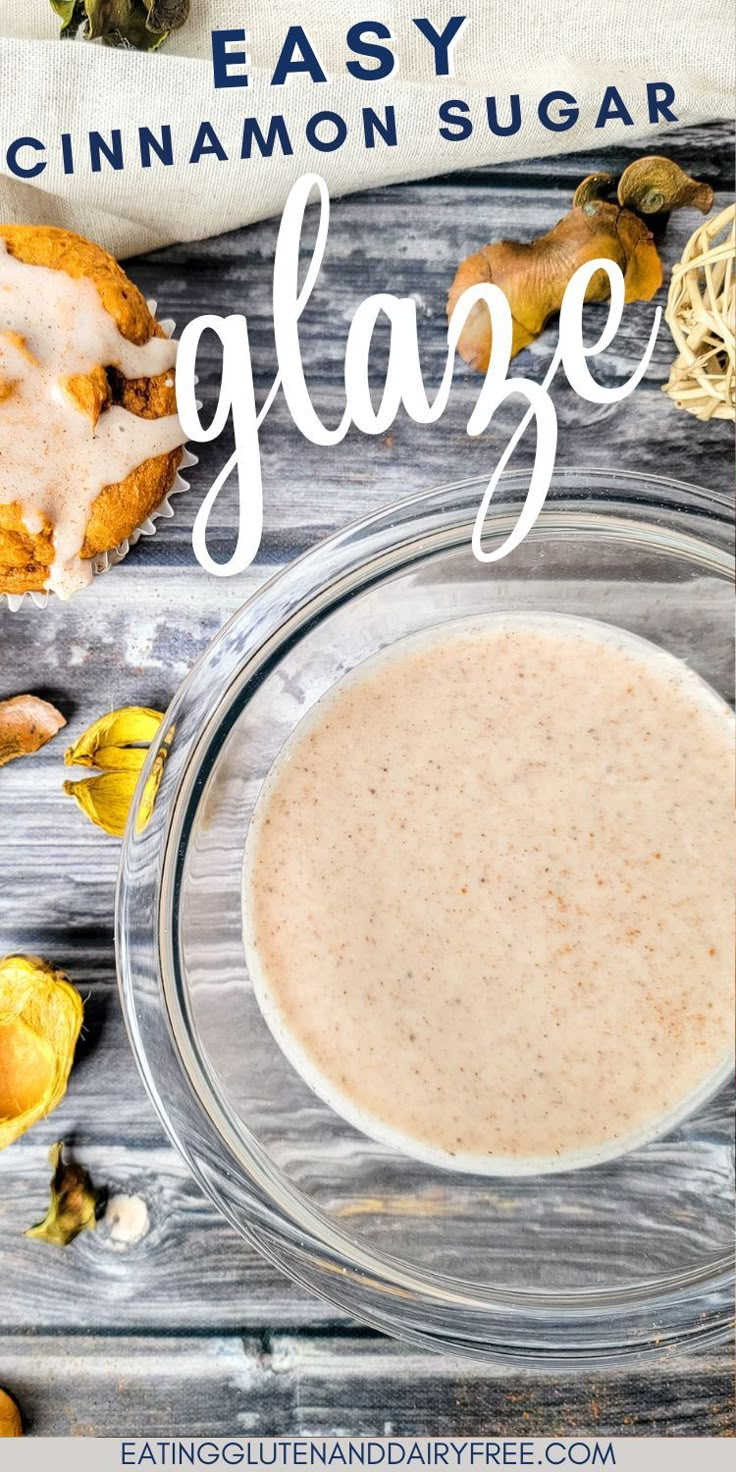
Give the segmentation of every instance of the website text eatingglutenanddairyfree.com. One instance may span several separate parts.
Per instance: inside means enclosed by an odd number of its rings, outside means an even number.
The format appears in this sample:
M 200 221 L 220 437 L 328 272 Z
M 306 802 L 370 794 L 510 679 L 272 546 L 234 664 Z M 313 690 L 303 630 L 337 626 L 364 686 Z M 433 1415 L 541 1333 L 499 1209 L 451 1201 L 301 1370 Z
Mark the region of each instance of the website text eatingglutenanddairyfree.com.
M 123 1440 L 120 1444 L 121 1467 L 247 1466 L 252 1467 L 331 1467 L 335 1466 L 483 1468 L 547 1466 L 552 1467 L 616 1467 L 616 1457 L 613 1442 L 596 1440 L 482 1439 L 334 1439 L 300 1438 L 233 1440 Z

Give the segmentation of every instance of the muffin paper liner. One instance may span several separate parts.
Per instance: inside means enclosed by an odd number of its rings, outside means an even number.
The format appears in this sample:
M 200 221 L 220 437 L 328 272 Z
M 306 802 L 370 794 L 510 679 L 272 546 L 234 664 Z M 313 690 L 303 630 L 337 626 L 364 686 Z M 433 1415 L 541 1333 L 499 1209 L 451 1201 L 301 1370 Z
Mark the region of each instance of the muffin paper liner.
M 189 482 L 182 477 L 181 472 L 198 464 L 198 459 L 183 445 L 182 458 L 174 482 L 159 506 L 129 536 L 114 548 L 98 554 L 90 560 L 90 566 L 95 577 L 123 561 L 130 549 L 142 536 L 151 537 L 157 529 L 155 523 L 159 520 L 171 519 L 175 514 L 170 498 L 190 488 Z M 49 603 L 50 593 L 46 590 L 17 593 L 7 593 L 3 595 L 11 612 L 17 611 L 26 600 L 38 608 L 43 608 Z M 175 328 L 174 319 L 163 319 L 158 323 L 168 338 L 173 336 Z M 147 305 L 151 313 L 155 318 L 157 303 L 153 300 L 148 300 Z

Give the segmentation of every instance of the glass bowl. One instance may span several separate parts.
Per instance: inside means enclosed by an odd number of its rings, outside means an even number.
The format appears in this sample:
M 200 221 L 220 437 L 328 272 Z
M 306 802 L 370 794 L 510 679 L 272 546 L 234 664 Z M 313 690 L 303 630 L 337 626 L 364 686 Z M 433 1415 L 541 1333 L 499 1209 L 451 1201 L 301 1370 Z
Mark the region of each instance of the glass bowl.
M 413 497 L 353 525 L 308 552 L 265 585 L 221 631 L 181 686 L 165 719 L 166 761 L 151 810 L 153 751 L 142 774 L 123 849 L 117 905 L 117 951 L 124 1012 L 142 1075 L 167 1131 L 205 1191 L 239 1232 L 295 1280 L 365 1322 L 400 1338 L 492 1360 L 554 1368 L 622 1363 L 726 1337 L 733 1322 L 733 1168 L 732 1083 L 728 1082 L 666 1136 L 605 1164 L 554 1175 L 498 1178 L 456 1173 L 419 1162 L 363 1135 L 312 1093 L 278 1047 L 262 1016 L 248 975 L 242 934 L 241 875 L 245 836 L 258 792 L 283 743 L 308 709 L 350 668 L 396 639 L 455 617 L 523 610 L 551 611 L 602 620 L 643 636 L 684 659 L 727 700 L 733 673 L 733 517 L 726 497 L 657 477 L 583 469 L 556 471 L 546 506 L 532 532 L 507 559 L 480 565 L 471 553 L 471 528 L 485 487 L 469 481 Z M 486 519 L 487 546 L 504 540 L 515 523 L 529 483 L 525 471 L 504 476 Z

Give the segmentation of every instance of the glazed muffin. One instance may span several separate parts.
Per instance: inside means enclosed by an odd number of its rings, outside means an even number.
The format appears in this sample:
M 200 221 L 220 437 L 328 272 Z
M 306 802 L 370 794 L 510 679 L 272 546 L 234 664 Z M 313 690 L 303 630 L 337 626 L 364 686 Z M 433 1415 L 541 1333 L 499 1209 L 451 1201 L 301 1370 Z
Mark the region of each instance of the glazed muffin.
M 141 294 L 114 259 L 97 245 L 58 228 L 38 226 L 0 226 L 0 593 L 52 590 L 65 598 L 92 579 L 95 559 L 122 543 L 161 506 L 176 477 L 184 437 L 177 417 L 173 372 L 176 348 L 163 332 Z

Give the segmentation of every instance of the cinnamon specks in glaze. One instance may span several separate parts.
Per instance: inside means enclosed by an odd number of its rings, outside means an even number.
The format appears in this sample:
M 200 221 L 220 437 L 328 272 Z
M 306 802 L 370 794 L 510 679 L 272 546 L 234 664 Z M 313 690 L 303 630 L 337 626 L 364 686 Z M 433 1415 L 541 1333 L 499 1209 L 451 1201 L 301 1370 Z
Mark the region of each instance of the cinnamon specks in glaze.
M 727 708 L 683 664 L 656 648 L 607 626 L 548 615 L 523 615 L 474 624 L 460 623 L 397 645 L 340 682 L 297 728 L 271 773 L 256 810 L 246 849 L 244 912 L 249 965 L 264 1014 L 287 1054 L 319 1093 L 361 1128 L 439 1163 L 469 1168 L 545 1169 L 590 1162 L 655 1134 L 699 1086 L 727 1062 L 733 1033 L 733 724 Z

